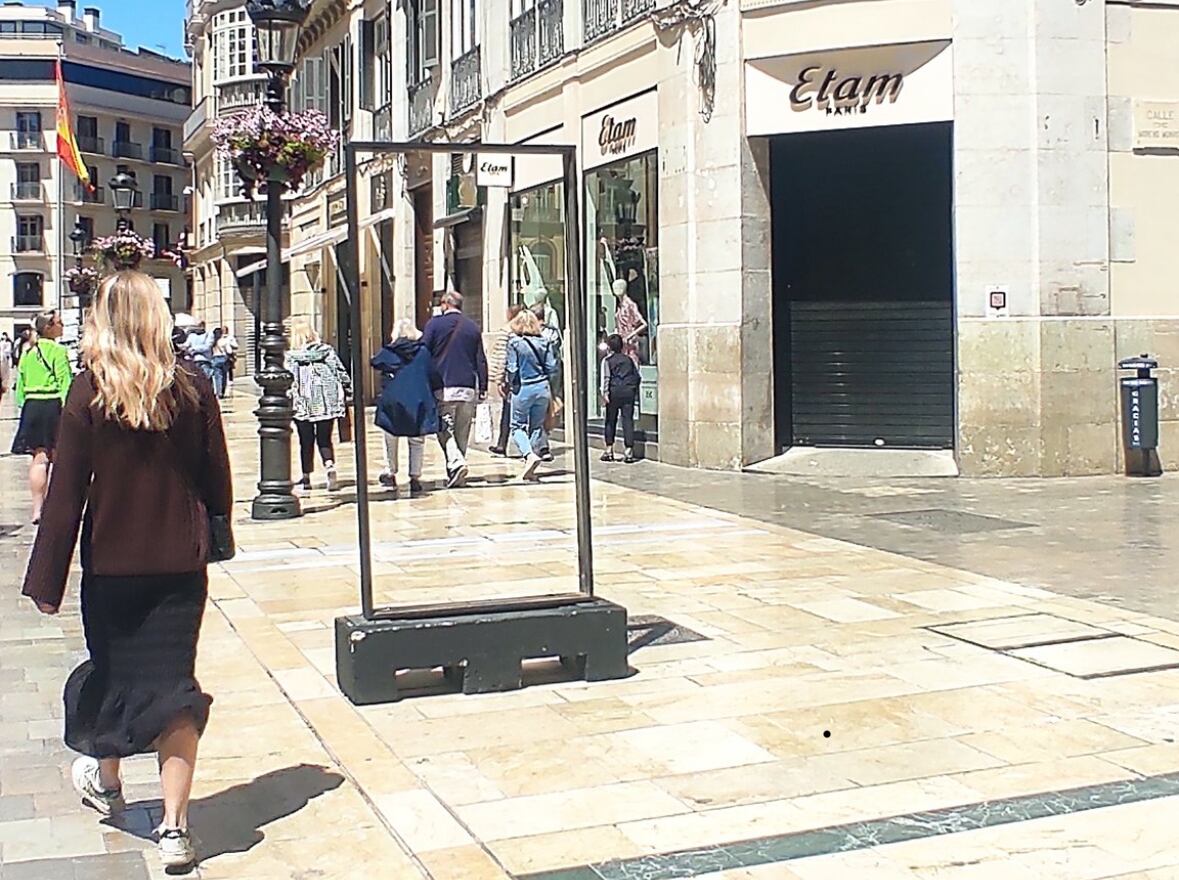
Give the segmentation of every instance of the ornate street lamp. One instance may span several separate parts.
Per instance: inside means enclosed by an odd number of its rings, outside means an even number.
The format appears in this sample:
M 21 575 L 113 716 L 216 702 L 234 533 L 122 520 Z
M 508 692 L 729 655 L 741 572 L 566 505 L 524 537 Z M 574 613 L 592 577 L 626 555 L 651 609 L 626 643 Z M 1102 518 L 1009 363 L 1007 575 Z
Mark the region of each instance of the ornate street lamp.
M 117 230 L 121 233 L 129 228 L 128 214 L 135 206 L 135 199 L 138 188 L 136 177 L 121 171 L 110 180 L 109 185 L 111 190 L 114 207 L 118 215 Z
M 258 496 L 253 500 L 252 517 L 258 520 L 282 520 L 301 516 L 301 507 L 293 492 L 291 473 L 291 431 L 293 408 L 288 394 L 294 378 L 284 367 L 285 340 L 282 323 L 283 270 L 281 252 L 284 180 L 276 168 L 265 181 L 267 200 L 267 288 L 262 310 L 262 332 L 263 368 L 256 378 L 263 391 L 256 414 L 259 424 L 261 471 Z M 310 7 L 301 0 L 247 0 L 246 11 L 256 29 L 257 65 L 268 74 L 266 106 L 279 116 L 285 111 L 287 80 L 294 67 L 298 37 Z

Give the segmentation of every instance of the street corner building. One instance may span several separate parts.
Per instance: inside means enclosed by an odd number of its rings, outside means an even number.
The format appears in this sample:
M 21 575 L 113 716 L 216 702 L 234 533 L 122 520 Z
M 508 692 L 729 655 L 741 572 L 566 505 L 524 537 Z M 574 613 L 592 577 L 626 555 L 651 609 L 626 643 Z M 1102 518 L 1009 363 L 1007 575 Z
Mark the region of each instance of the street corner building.
M 107 181 L 121 173 L 137 179 L 136 202 L 128 217 L 134 231 L 153 242 L 158 258 L 144 263 L 143 270 L 154 277 L 176 312 L 189 308 L 185 272 L 163 253 L 177 251 L 188 227 L 186 190 L 191 176 L 181 149 L 182 128 L 192 109 L 190 64 L 144 49 L 126 48 L 120 35 L 104 26 L 101 9 L 91 6 L 79 9 L 72 0 L 62 0 L 54 6 L 6 1 L 0 8 L 0 118 L 6 131 L 0 133 L 0 152 L 4 157 L 0 194 L 0 332 L 17 333 L 32 325 L 39 311 L 58 308 L 66 325 L 66 341 L 76 340 L 83 303 L 69 290 L 65 275 L 87 242 L 116 232 L 117 218 Z M 70 131 L 93 186 L 87 188 L 57 155 L 57 130 Z M 70 119 L 57 119 L 62 92 Z
M 893 474 L 895 450 L 914 450 L 941 473 L 1005 476 L 1112 474 L 1123 467 L 1117 361 L 1148 352 L 1160 362 L 1161 455 L 1165 466 L 1179 466 L 1179 310 L 1172 287 L 1179 272 L 1179 70 L 1179 7 L 1171 3 L 1035 0 L 745 0 L 730 3 L 651 0 L 313 0 L 291 85 L 292 107 L 321 109 L 348 140 L 574 144 L 578 149 L 581 272 L 590 332 L 562 357 L 584 359 L 594 388 L 606 336 L 622 332 L 642 374 L 636 426 L 647 457 L 682 466 L 727 469 L 767 466 L 813 449 L 865 449 L 858 467 Z M 546 321 L 564 331 L 568 264 L 564 234 L 566 193 L 559 158 L 411 154 L 361 166 L 359 244 L 366 339 L 353 339 L 340 269 L 346 235 L 343 148 L 288 203 L 282 267 L 265 266 L 261 204 L 242 198 L 232 168 L 212 154 L 207 130 L 215 117 L 260 100 L 264 77 L 253 68 L 252 31 L 241 3 L 196 1 L 188 21 L 197 105 L 184 137 L 197 162 L 198 247 L 192 269 L 196 309 L 254 321 L 254 292 L 264 272 L 282 271 L 291 313 L 309 315 L 344 356 L 373 352 L 397 316 L 426 321 L 444 289 L 463 292 L 466 312 L 490 335 L 512 303 L 545 308 Z M 590 393 L 590 432 L 601 433 L 604 412 Z

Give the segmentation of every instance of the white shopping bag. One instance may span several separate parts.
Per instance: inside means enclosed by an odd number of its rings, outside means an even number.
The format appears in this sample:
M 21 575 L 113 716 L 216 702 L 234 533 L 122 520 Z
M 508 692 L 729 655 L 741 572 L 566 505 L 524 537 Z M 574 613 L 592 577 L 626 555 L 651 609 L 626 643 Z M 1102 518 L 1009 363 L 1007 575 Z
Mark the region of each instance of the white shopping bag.
M 482 403 L 477 406 L 474 429 L 475 442 L 480 444 L 491 443 L 493 434 L 491 408 L 489 403 Z

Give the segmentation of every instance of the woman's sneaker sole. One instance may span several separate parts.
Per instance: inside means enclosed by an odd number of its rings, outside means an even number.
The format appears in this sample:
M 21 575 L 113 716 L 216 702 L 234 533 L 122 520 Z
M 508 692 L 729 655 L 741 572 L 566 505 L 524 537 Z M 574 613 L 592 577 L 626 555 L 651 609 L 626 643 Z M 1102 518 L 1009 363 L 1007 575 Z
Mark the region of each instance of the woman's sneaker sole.
M 81 797 L 83 804 L 93 809 L 105 817 L 117 814 L 125 808 L 125 802 L 121 790 L 108 792 L 98 788 L 98 763 L 94 758 L 80 757 L 73 762 L 71 777 L 75 789 Z

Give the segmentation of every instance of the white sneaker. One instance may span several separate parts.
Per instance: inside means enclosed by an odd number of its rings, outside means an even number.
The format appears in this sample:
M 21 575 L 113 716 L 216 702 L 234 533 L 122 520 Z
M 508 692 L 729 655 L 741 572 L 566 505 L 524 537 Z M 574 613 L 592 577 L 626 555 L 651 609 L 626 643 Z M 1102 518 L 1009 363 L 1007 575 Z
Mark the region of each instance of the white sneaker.
M 72 764 L 72 779 L 74 787 L 81 796 L 84 804 L 91 807 L 104 816 L 110 816 L 124 810 L 125 803 L 121 789 L 105 790 L 100 785 L 99 761 L 91 757 L 80 757 Z
M 333 465 L 326 468 L 326 472 L 327 488 L 329 492 L 334 492 L 338 490 L 339 486 L 339 479 L 336 467 Z
M 542 461 L 540 457 L 533 452 L 525 460 L 525 466 L 521 478 L 525 481 L 532 481 L 536 479 L 535 473 Z
M 167 869 L 183 868 L 193 865 L 196 860 L 196 853 L 191 835 L 187 829 L 168 829 L 161 825 L 157 830 L 158 840 L 158 851 L 162 865 Z

